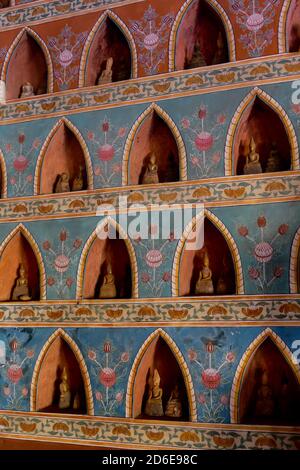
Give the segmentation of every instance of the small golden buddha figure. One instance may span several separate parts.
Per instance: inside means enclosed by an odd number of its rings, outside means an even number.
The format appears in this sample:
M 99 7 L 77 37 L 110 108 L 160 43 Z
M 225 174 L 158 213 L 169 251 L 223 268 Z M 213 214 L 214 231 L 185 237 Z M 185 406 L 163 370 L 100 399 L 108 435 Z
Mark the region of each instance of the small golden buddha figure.
M 111 57 L 109 57 L 106 62 L 106 67 L 102 72 L 97 82 L 97 85 L 105 84 L 113 82 L 112 81 L 112 76 L 113 72 L 112 70 L 113 62 L 113 58 Z
M 221 32 L 221 30 L 218 35 L 217 42 L 217 47 L 216 52 L 213 59 L 212 64 L 215 65 L 225 62 L 226 58 L 225 46 L 223 36 Z
M 184 68 L 188 69 L 191 69 L 205 66 L 207 65 L 204 57 L 201 50 L 200 46 L 201 45 L 197 42 L 194 47 L 193 54 L 190 60 L 187 61 L 187 66 Z
M 72 185 L 72 191 L 81 191 L 83 188 L 83 183 L 84 185 L 83 178 L 83 169 L 80 165 L 79 172 L 79 173 L 74 179 Z
M 160 387 L 160 376 L 156 368 L 153 374 L 152 380 L 152 384 L 150 386 L 149 392 L 146 404 L 145 410 L 145 414 L 149 416 L 156 416 L 154 417 L 164 416 L 162 401 L 163 390 Z
M 257 174 L 262 173 L 262 169 L 260 161 L 260 157 L 258 153 L 256 151 L 256 144 L 253 137 L 251 137 L 250 144 L 250 151 L 249 153 L 246 157 L 246 162 L 244 166 L 244 174 Z
M 70 408 L 71 404 L 71 394 L 69 382 L 68 375 L 66 367 L 64 367 L 63 370 L 61 378 L 61 382 L 59 386 L 60 393 L 59 402 L 59 408 L 61 409 L 65 409 Z
M 255 406 L 255 417 L 259 418 L 268 417 L 274 417 L 275 403 L 272 389 L 269 385 L 269 381 L 267 371 L 264 369 L 261 380 L 261 384 L 257 392 L 257 396 Z
M 107 273 L 104 277 L 103 283 L 100 289 L 99 299 L 105 299 L 116 298 L 117 294 L 115 282 L 115 277 L 112 272 L 112 267 L 110 263 L 109 263 L 107 267 Z
M 57 193 L 61 193 L 68 192 L 70 191 L 70 187 L 69 176 L 68 174 L 64 172 L 65 173 L 60 174 L 58 177 L 57 183 L 56 183 L 54 192 Z
M 34 88 L 32 84 L 30 82 L 26 82 L 22 85 L 21 90 L 20 98 L 26 98 L 35 96 Z
M 28 277 L 27 279 L 25 268 L 23 264 L 20 264 L 19 269 L 19 275 L 16 281 L 16 284 L 13 290 L 12 297 L 12 301 L 20 300 L 23 301 L 27 301 L 31 300 L 31 297 L 29 292 L 28 283 Z
M 155 184 L 159 183 L 158 170 L 157 160 L 156 156 L 154 152 L 152 152 L 150 156 L 149 162 L 146 169 L 145 173 L 143 177 L 142 184 Z
M 180 391 L 178 385 L 176 385 L 174 389 L 172 391 L 166 407 L 165 415 L 169 417 L 175 418 L 179 418 L 182 417 L 182 405 L 180 397 Z
M 205 251 L 203 259 L 203 265 L 201 270 L 200 271 L 198 280 L 196 284 L 195 293 L 196 295 L 200 295 L 213 294 L 214 290 L 212 278 L 212 272 L 210 268 L 209 256 L 207 251 Z
M 270 153 L 267 161 L 266 172 L 276 172 L 280 171 L 281 165 L 281 157 L 278 150 L 277 143 L 272 141 L 272 145 Z

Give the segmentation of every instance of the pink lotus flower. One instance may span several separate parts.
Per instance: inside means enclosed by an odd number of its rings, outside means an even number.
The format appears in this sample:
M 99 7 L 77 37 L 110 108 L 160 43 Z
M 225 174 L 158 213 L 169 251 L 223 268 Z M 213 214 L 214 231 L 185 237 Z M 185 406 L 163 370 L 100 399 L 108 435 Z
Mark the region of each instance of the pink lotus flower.
M 113 146 L 109 144 L 103 144 L 98 150 L 98 156 L 99 160 L 104 161 L 110 161 L 114 158 L 115 152 L 115 150 Z
M 273 249 L 269 242 L 261 242 L 256 245 L 254 251 L 254 255 L 257 260 L 261 263 L 265 263 L 269 262 L 272 258 L 273 254 Z
M 69 289 L 70 288 L 72 287 L 74 281 L 73 278 L 69 277 L 68 279 L 67 277 L 66 284 Z
M 192 164 L 196 166 L 196 164 L 197 166 L 199 161 L 198 157 L 194 156 L 191 158 L 191 160 Z
M 260 273 L 256 268 L 252 267 L 250 267 L 248 272 L 251 279 L 256 280 L 260 277 Z
M 61 254 L 56 257 L 54 261 L 54 267 L 57 272 L 62 273 L 66 272 L 68 270 L 70 263 L 70 258 L 63 254 Z
M 93 361 L 95 361 L 97 356 L 96 357 L 96 352 L 92 350 L 89 350 L 88 353 L 88 358 Z
M 16 183 L 16 178 L 15 177 L 11 177 L 10 179 L 10 183 L 13 185 L 17 184 Z
M 126 128 L 122 127 L 123 128 L 120 128 L 118 132 L 118 136 L 121 138 L 125 136 L 126 132 Z
M 26 177 L 26 181 L 30 183 L 31 181 L 32 183 L 33 177 L 31 174 Z
M 226 120 L 226 115 L 222 113 L 222 114 L 219 115 L 217 119 L 217 122 L 220 124 L 224 124 Z
M 245 237 L 247 236 L 249 232 L 247 227 L 245 226 L 241 226 L 238 228 L 238 232 L 241 236 Z
M 43 245 L 42 244 L 44 250 L 48 251 L 51 247 L 51 244 L 48 240 L 44 242 Z
M 95 166 L 94 171 L 95 176 L 100 176 L 102 172 L 101 169 L 101 167 L 99 166 Z
M 125 353 L 122 353 L 121 357 L 121 361 L 125 363 L 129 361 L 129 353 L 127 352 L 123 352 Z
M 11 383 L 17 384 L 23 376 L 23 372 L 21 367 L 17 364 L 13 364 L 8 368 L 7 372 L 7 376 Z
M 123 397 L 123 396 L 122 392 L 118 392 L 116 395 L 116 397 L 115 397 L 117 402 L 120 403 L 122 401 Z
M 114 386 L 116 382 L 117 376 L 116 378 L 116 373 L 113 369 L 109 368 L 105 368 L 101 370 L 99 376 L 99 382 L 106 388 L 110 388 Z
M 38 149 L 41 144 L 41 142 L 39 138 L 36 138 L 33 142 L 32 146 L 33 146 L 34 149 Z
M 184 129 L 188 129 L 190 126 L 190 120 L 186 118 L 183 118 L 181 122 L 181 124 Z
M 230 351 L 226 354 L 226 361 L 229 363 L 231 363 L 235 361 L 235 357 L 236 357 L 234 353 Z
M 201 375 L 202 379 L 202 382 L 205 387 L 211 390 L 218 388 L 221 382 L 221 375 L 219 371 L 213 368 L 209 368 L 205 370 L 204 370 Z
M 280 235 L 284 235 L 288 232 L 289 226 L 286 224 L 281 224 L 279 228 L 278 227 L 278 232 Z
M 91 141 L 95 139 L 95 134 L 93 132 L 89 131 L 87 134 L 88 141 L 89 140 Z
M 97 391 L 95 394 L 96 399 L 97 401 L 101 401 L 103 397 L 101 392 Z
M 188 352 L 188 357 L 190 361 L 194 361 L 197 360 L 197 352 L 193 349 L 189 349 Z
M 28 358 L 33 358 L 35 353 L 34 354 L 34 350 L 30 349 L 29 351 L 28 349 L 26 354 Z
M 202 105 L 201 104 L 198 114 L 199 119 L 205 119 L 207 115 L 207 110 L 206 106 Z
M 82 240 L 78 239 L 75 239 L 73 243 L 73 247 L 76 249 L 79 249 L 82 244 Z
M 47 282 L 47 283 L 51 288 L 54 284 L 55 285 L 56 282 L 54 278 L 52 277 L 48 277 Z
M 162 253 L 159 250 L 155 249 L 151 249 L 153 250 L 149 250 L 146 255 L 146 262 L 149 267 L 153 268 L 157 268 L 161 265 L 163 261 L 163 257 Z
M 264 216 L 260 216 L 259 218 L 258 216 L 257 223 L 258 227 L 263 228 L 265 227 L 267 222 L 265 217 Z
M 162 280 L 165 282 L 169 282 L 171 280 L 171 276 L 169 272 L 165 272 L 162 277 Z
M 141 278 L 142 282 L 144 283 L 148 283 L 150 281 L 150 277 L 148 273 L 142 273 Z
M 29 162 L 27 158 L 23 155 L 19 155 L 19 156 L 15 158 L 13 162 L 13 166 L 15 170 L 16 171 L 20 173 L 24 172 L 27 168 L 29 164 Z
M 196 147 L 199 151 L 207 151 L 211 149 L 213 145 L 214 141 L 213 136 L 212 134 L 206 131 L 201 131 L 196 137 L 194 142 Z
M 218 164 L 220 162 L 221 158 L 221 152 L 217 152 L 213 154 L 212 160 L 214 164 Z
M 109 123 L 108 121 L 104 121 L 102 125 L 102 129 L 104 133 L 106 133 L 109 131 L 110 125 L 109 127 Z

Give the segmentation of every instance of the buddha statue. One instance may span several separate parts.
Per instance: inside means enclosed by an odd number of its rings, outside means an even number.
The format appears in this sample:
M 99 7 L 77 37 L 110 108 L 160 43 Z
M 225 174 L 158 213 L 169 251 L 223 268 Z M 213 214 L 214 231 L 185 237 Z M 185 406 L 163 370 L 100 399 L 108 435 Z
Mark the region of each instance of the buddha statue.
M 27 301 L 31 300 L 31 297 L 29 292 L 28 283 L 28 277 L 27 279 L 25 268 L 23 264 L 20 264 L 19 269 L 19 275 L 16 281 L 16 284 L 13 290 L 12 295 L 12 301 L 16 301 L 19 300 L 23 301 Z
M 30 82 L 26 82 L 22 85 L 21 90 L 20 98 L 27 98 L 35 96 L 34 88 L 33 86 Z
M 152 382 L 150 385 L 149 393 L 147 399 L 145 410 L 145 414 L 149 416 L 159 417 L 160 416 L 164 416 L 162 401 L 163 390 L 160 387 L 160 376 L 156 368 L 153 373 Z
M 272 146 L 269 155 L 265 172 L 275 172 L 280 171 L 281 165 L 281 157 L 278 150 L 276 142 L 272 142 Z
M 104 277 L 104 279 L 101 287 L 100 290 L 99 298 L 101 299 L 105 299 L 116 298 L 117 294 L 115 282 L 115 277 L 112 272 L 112 267 L 110 263 L 109 263 L 107 267 L 107 273 Z
M 250 151 L 249 153 L 246 157 L 246 162 L 244 166 L 244 173 L 245 175 L 250 174 L 257 174 L 262 173 L 262 169 L 260 161 L 260 157 L 258 153 L 256 151 L 256 144 L 253 137 L 251 137 L 250 144 Z
M 197 42 L 194 47 L 193 54 L 190 60 L 187 60 L 187 64 L 185 68 L 187 69 L 191 69 L 205 66 L 207 65 L 204 57 L 201 50 L 199 43 Z
M 165 415 L 169 417 L 175 418 L 179 418 L 182 417 L 182 404 L 180 398 L 180 391 L 177 383 L 176 385 L 172 391 L 166 407 Z
M 68 174 L 64 172 L 65 173 L 60 174 L 58 177 L 57 183 L 56 183 L 54 192 L 57 193 L 63 193 L 68 192 L 70 191 L 70 187 L 69 176 Z
M 83 169 L 81 165 L 79 169 L 79 173 L 74 179 L 72 185 L 72 191 L 79 191 L 83 190 L 83 183 L 84 185 L 83 176 Z
M 105 84 L 113 82 L 112 81 L 112 76 L 113 72 L 112 70 L 113 62 L 113 58 L 111 57 L 109 57 L 106 62 L 106 66 L 105 68 L 100 75 L 99 79 L 98 77 L 97 85 Z
M 157 159 L 155 153 L 152 152 L 149 159 L 149 162 L 142 180 L 142 184 L 155 184 L 159 183 L 158 170 Z
M 221 34 L 221 30 L 218 35 L 217 41 L 217 45 L 216 52 L 213 59 L 212 64 L 212 65 L 216 65 L 222 63 L 224 63 L 226 60 L 226 54 L 224 41 L 222 33 Z
M 266 370 L 264 370 L 261 379 L 261 384 L 258 389 L 257 394 L 254 413 L 256 418 L 270 418 L 274 417 L 275 403 L 272 389 L 269 385 L 268 375 Z
M 206 250 L 203 257 L 203 265 L 201 270 L 200 271 L 198 280 L 196 284 L 195 293 L 196 295 L 200 295 L 213 294 L 214 290 L 212 278 L 212 272 L 209 265 L 210 264 L 209 259 L 208 253 Z
M 59 400 L 59 409 L 65 409 L 70 408 L 71 404 L 71 394 L 69 382 L 68 375 L 66 367 L 64 367 L 63 370 L 61 378 L 62 379 L 59 386 L 60 393 Z

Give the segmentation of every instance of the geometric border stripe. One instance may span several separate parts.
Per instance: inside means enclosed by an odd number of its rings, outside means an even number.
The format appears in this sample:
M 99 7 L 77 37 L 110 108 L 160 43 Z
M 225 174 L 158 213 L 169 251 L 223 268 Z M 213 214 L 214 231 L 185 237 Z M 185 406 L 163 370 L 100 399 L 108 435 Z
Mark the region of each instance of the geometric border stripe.
M 53 66 L 51 56 L 47 47 L 47 46 L 43 40 L 35 31 L 28 27 L 24 27 L 18 34 L 11 45 L 7 53 L 3 64 L 1 76 L 1 80 L 7 81 L 6 80 L 8 69 L 9 63 L 11 58 L 23 35 L 26 33 L 32 37 L 38 44 L 43 51 L 47 66 L 47 89 L 46 93 L 53 93 L 54 82 L 53 81 Z
M 40 370 L 45 357 L 49 349 L 55 340 L 60 337 L 69 345 L 77 360 L 81 372 L 84 385 L 86 399 L 87 411 L 87 415 L 94 416 L 93 394 L 90 379 L 86 365 L 84 359 L 80 350 L 75 342 L 63 329 L 59 328 L 50 336 L 44 345 L 41 351 L 34 367 L 31 385 L 30 398 L 30 411 L 36 411 L 37 389 Z
M 123 163 L 122 178 L 122 185 L 127 187 L 129 180 L 129 166 L 130 154 L 134 143 L 135 137 L 140 127 L 148 116 L 152 113 L 156 112 L 158 116 L 162 119 L 169 128 L 173 135 L 177 144 L 179 160 L 179 177 L 180 181 L 187 181 L 187 159 L 185 147 L 184 142 L 178 129 L 176 125 L 172 119 L 167 112 L 162 109 L 158 104 L 153 103 L 145 109 L 135 122 L 130 131 L 127 138 L 124 149 Z
M 207 217 L 210 221 L 219 231 L 225 239 L 233 260 L 235 271 L 236 291 L 236 295 L 244 295 L 244 285 L 242 265 L 240 255 L 236 243 L 228 229 L 218 217 L 208 210 L 204 208 L 204 217 Z M 172 297 L 179 297 L 179 275 L 181 259 L 184 249 L 186 241 L 190 234 L 194 229 L 198 218 L 203 217 L 203 212 L 201 212 L 192 219 L 185 229 L 182 236 L 177 245 L 174 258 L 172 272 Z
M 89 190 L 93 189 L 93 170 L 92 163 L 87 145 L 82 135 L 75 125 L 71 121 L 65 117 L 57 121 L 49 133 L 41 149 L 37 160 L 35 172 L 34 183 L 34 195 L 40 195 L 41 178 L 42 168 L 44 159 L 49 145 L 52 139 L 58 130 L 60 126 L 65 125 L 72 133 L 75 137 L 79 143 L 83 152 L 85 161 L 87 177 L 87 189 Z
M 233 381 L 230 399 L 230 411 L 231 423 L 236 424 L 239 422 L 239 396 L 243 381 L 244 373 L 254 354 L 260 346 L 267 338 L 271 338 L 282 354 L 291 368 L 299 384 L 300 384 L 300 367 L 295 361 L 292 353 L 288 347 L 284 342 L 271 328 L 267 328 L 254 339 L 248 347 L 241 359 L 237 368 Z
M 0 185 L 1 183 L 0 190 L 0 198 L 7 198 L 7 176 L 6 165 L 3 153 L 1 149 L 0 150 Z
M 0 260 L 5 249 L 8 244 L 19 231 L 28 242 L 32 249 L 35 255 L 39 270 L 40 280 L 40 300 L 46 300 L 46 274 L 42 256 L 38 245 L 29 231 L 21 222 L 19 225 L 14 228 L 0 245 Z M 25 302 L 24 306 L 29 303 Z
M 162 337 L 170 348 L 175 357 L 178 364 L 183 375 L 188 397 L 190 416 L 190 422 L 197 422 L 197 408 L 193 383 L 187 364 L 181 352 L 173 340 L 163 329 L 159 328 L 152 333 L 145 341 L 139 350 L 136 356 L 129 375 L 126 397 L 126 418 L 133 418 L 132 414 L 133 412 L 133 393 L 135 381 L 139 366 L 146 351 L 155 338 Z
M 291 170 L 300 170 L 299 159 L 299 151 L 297 137 L 293 125 L 284 109 L 282 107 L 277 101 L 264 91 L 258 87 L 254 87 L 246 96 L 239 105 L 232 119 L 228 130 L 225 147 L 225 176 L 232 176 L 235 172 L 233 157 L 233 152 L 235 135 L 239 125 L 239 123 L 247 107 L 257 98 L 261 100 L 275 112 L 281 120 L 283 124 L 288 137 L 291 149 Z
M 130 261 L 131 266 L 132 284 L 132 288 L 131 299 L 138 299 L 138 266 L 135 252 L 132 243 L 127 234 L 119 223 L 118 223 L 111 217 L 107 215 L 97 226 L 86 242 L 81 255 L 77 275 L 76 300 L 83 300 L 84 279 L 86 263 L 89 252 L 93 244 L 99 233 L 106 225 L 110 225 L 114 227 L 125 244 L 127 249 Z
M 300 283 L 300 279 L 298 279 L 299 271 L 299 267 L 298 262 L 299 264 L 300 248 L 300 228 L 298 228 L 292 244 L 291 252 L 290 265 L 290 292 L 291 294 L 295 294 L 299 293 Z
M 288 39 L 287 22 L 289 10 L 291 6 L 292 0 L 284 0 L 283 3 L 281 11 L 279 20 L 278 33 L 278 50 L 279 54 L 289 52 Z
M 222 6 L 215 0 L 204 0 L 216 13 L 219 17 L 225 28 L 227 38 L 229 58 L 229 62 L 232 62 L 236 60 L 235 40 L 234 35 L 233 28 L 229 18 Z M 187 0 L 182 6 L 174 21 L 170 35 L 169 48 L 169 72 L 175 71 L 176 57 L 176 49 L 177 33 L 183 18 L 191 5 L 195 0 Z
M 79 88 L 85 87 L 85 82 L 86 70 L 90 49 L 95 36 L 104 21 L 108 18 L 118 27 L 125 37 L 127 41 L 131 51 L 131 79 L 137 78 L 137 71 L 138 67 L 136 46 L 132 35 L 125 23 L 119 18 L 119 16 L 110 10 L 106 10 L 100 17 L 90 32 L 84 46 L 80 62 L 79 77 Z

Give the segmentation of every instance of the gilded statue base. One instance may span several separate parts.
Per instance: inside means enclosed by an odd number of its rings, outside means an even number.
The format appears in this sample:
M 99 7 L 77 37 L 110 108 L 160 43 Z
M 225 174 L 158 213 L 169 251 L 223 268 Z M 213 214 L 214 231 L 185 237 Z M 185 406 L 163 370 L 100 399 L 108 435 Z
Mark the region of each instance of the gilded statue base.
M 211 294 L 215 293 L 214 292 L 213 284 L 212 280 L 201 280 L 197 282 L 195 292 L 196 295 Z

